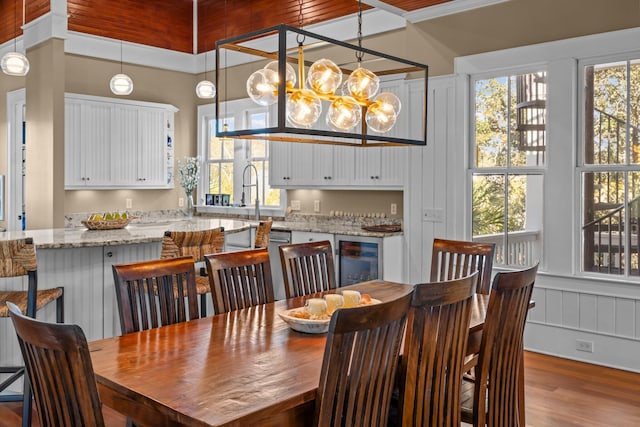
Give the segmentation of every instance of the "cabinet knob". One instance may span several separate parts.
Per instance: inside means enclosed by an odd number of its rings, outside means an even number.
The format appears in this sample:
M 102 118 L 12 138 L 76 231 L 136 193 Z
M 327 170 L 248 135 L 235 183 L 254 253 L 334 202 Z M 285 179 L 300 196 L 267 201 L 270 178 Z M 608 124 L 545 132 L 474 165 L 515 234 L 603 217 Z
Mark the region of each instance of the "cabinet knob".
M 106 253 L 106 256 L 110 258 L 113 256 L 113 252 L 110 251 Z
M 86 180 L 89 181 L 90 179 L 90 177 L 86 177 Z

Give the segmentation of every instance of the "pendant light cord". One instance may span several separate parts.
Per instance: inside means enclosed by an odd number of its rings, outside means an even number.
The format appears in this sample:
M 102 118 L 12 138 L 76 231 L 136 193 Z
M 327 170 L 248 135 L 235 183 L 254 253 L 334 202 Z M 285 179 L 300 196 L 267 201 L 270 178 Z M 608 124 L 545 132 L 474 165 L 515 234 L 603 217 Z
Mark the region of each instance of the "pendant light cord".
M 17 0 L 15 0 L 14 3 L 14 51 L 17 52 L 17 36 L 18 38 L 17 29 L 17 23 L 16 25 L 17 19 Z M 23 21 L 24 19 L 24 11 L 23 13 Z M 23 5 L 24 7 L 24 2 Z
M 298 22 L 298 26 L 300 30 L 303 30 L 304 25 L 303 6 L 303 0 L 298 1 L 299 5 Z M 302 46 L 304 42 L 305 38 L 305 36 L 300 34 L 297 34 L 296 39 L 298 43 L 299 46 Z
M 359 66 L 361 62 L 364 55 L 364 53 L 362 50 L 362 1 L 360 0 L 358 2 L 358 31 L 357 35 L 358 43 L 359 50 L 357 50 L 355 55 Z

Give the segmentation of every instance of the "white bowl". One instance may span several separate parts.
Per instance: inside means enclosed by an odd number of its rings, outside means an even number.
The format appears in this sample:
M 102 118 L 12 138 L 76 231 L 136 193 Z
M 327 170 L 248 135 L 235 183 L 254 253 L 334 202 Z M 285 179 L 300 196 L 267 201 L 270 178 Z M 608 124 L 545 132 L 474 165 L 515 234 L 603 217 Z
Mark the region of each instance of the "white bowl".
M 278 314 L 284 322 L 288 324 L 291 329 L 300 332 L 312 334 L 319 334 L 327 332 L 329 327 L 330 319 L 320 320 L 314 320 L 306 319 L 290 316 L 289 314 L 293 311 L 300 310 L 299 309 L 291 309 L 278 312 Z
M 278 313 L 284 322 L 288 324 L 291 329 L 300 332 L 312 334 L 316 334 L 327 333 L 329 327 L 330 319 L 320 320 L 313 320 L 296 317 L 289 315 L 294 311 L 300 310 L 303 307 L 280 311 Z M 371 304 L 378 304 L 382 302 L 377 299 L 371 298 Z

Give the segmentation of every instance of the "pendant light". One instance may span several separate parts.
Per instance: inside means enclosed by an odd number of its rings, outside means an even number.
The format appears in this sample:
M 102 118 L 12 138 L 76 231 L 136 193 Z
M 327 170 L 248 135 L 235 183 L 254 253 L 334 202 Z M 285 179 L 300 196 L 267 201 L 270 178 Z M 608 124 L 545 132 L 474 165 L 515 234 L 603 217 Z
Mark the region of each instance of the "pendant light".
M 131 94 L 133 90 L 133 82 L 131 78 L 126 74 L 122 73 L 122 59 L 123 57 L 122 48 L 123 43 L 121 39 L 121 47 L 120 51 L 121 55 L 120 64 L 121 72 L 113 76 L 110 81 L 110 88 L 112 92 L 116 95 L 121 96 L 125 96 Z
M 262 107 L 268 107 L 268 120 L 262 128 L 237 123 L 233 130 L 221 128 L 217 137 L 252 139 L 258 138 L 273 141 L 315 143 L 354 146 L 426 145 L 426 118 L 428 70 L 427 65 L 368 49 L 362 46 L 362 2 L 358 1 L 358 44 L 351 44 L 307 31 L 303 27 L 303 0 L 299 0 L 298 28 L 283 24 L 222 40 L 216 41 L 216 86 L 220 94 L 217 98 L 216 120 L 224 120 L 218 105 L 231 82 L 227 77 L 227 53 L 232 52 L 235 62 L 261 64 L 246 77 L 246 90 L 249 98 Z M 393 82 L 398 94 L 412 100 L 412 108 L 421 112 L 412 114 L 411 123 L 407 117 L 397 126 L 402 105 L 398 96 L 390 92 L 380 92 L 380 77 Z M 337 63 L 332 58 L 346 58 L 345 53 L 355 53 L 356 61 Z M 410 90 L 409 83 L 404 81 L 409 74 L 412 81 Z
M 0 67 L 5 74 L 12 76 L 27 76 L 30 66 L 28 59 L 23 53 L 17 52 L 17 28 L 16 24 L 17 18 L 17 0 L 14 0 L 14 51 L 5 54 L 0 61 Z M 24 24 L 24 2 L 23 4 L 23 26 Z
M 196 87 L 196 94 L 199 98 L 206 99 L 211 99 L 215 97 L 216 93 L 216 88 L 214 84 L 210 81 L 206 79 L 207 67 L 207 52 L 205 49 L 205 79 L 199 82 Z

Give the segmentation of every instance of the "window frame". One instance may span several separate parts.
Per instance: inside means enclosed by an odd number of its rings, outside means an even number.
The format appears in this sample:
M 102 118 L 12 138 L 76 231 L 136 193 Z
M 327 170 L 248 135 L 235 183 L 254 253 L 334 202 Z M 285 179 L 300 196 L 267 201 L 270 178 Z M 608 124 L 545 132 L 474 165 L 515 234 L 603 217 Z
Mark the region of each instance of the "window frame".
M 640 277 L 630 274 L 630 263 L 629 252 L 625 250 L 625 263 L 624 272 L 619 274 L 585 270 L 585 244 L 583 228 L 584 224 L 585 208 L 584 192 L 585 188 L 584 175 L 588 173 L 621 173 L 626 174 L 640 171 L 640 164 L 629 163 L 627 158 L 629 147 L 627 147 L 624 163 L 601 164 L 588 164 L 585 160 L 585 152 L 587 145 L 585 130 L 587 118 L 585 105 L 587 98 L 585 83 L 585 69 L 589 66 L 594 66 L 602 64 L 640 60 L 640 51 L 634 50 L 582 58 L 577 61 L 577 82 L 579 90 L 577 96 L 577 142 L 575 174 L 576 186 L 576 192 L 578 196 L 577 210 L 579 211 L 576 231 L 578 240 L 576 251 L 577 270 L 581 275 L 615 281 L 640 282 Z M 628 195 L 625 189 L 624 210 L 628 211 Z M 625 215 L 625 229 L 629 227 L 629 218 Z M 629 102 L 627 98 L 626 105 L 629 109 Z M 625 188 L 627 184 L 625 179 Z
M 480 72 L 469 75 L 468 82 L 468 127 L 469 131 L 467 149 L 467 177 L 466 181 L 467 189 L 468 208 L 466 212 L 466 216 L 470 238 L 473 239 L 473 182 L 475 176 L 500 176 L 504 178 L 505 186 L 505 193 L 503 197 L 508 201 L 508 194 L 507 190 L 510 177 L 525 176 L 542 176 L 542 191 L 543 191 L 539 234 L 542 241 L 539 246 L 539 263 L 543 264 L 545 255 L 544 246 L 545 211 L 543 206 L 546 202 L 545 192 L 549 153 L 549 141 L 548 134 L 545 138 L 545 160 L 542 166 L 529 165 L 517 166 L 511 165 L 511 128 L 507 129 L 509 133 L 507 144 L 506 166 L 478 167 L 476 153 L 476 82 L 483 80 L 505 78 L 509 78 L 520 75 L 538 72 L 545 72 L 548 79 L 549 71 L 546 64 L 531 64 L 515 67 L 503 68 L 485 72 Z M 494 258 L 494 266 L 498 269 L 520 268 L 523 266 L 506 263 L 498 264 Z M 508 210 L 505 201 L 505 209 L 503 243 L 506 243 L 508 216 Z M 549 124 L 549 111 L 547 106 L 545 110 L 545 123 Z M 503 255 L 508 259 L 508 252 Z
M 208 191 L 209 185 L 209 131 L 208 127 L 211 120 L 215 121 L 215 103 L 198 105 L 197 111 L 198 119 L 198 154 L 202 161 L 202 167 L 198 189 L 198 199 L 197 208 L 198 212 L 249 215 L 255 213 L 255 207 L 251 198 L 247 199 L 246 206 L 217 206 L 205 205 L 205 195 Z M 237 138 L 234 143 L 234 202 L 239 204 L 242 191 L 242 172 L 248 161 L 250 152 L 248 141 Z M 269 113 L 267 108 L 259 108 L 249 99 L 242 99 L 233 101 L 221 102 L 220 107 L 223 112 L 222 117 L 233 117 L 235 123 L 245 124 L 251 112 L 265 112 Z M 265 206 L 262 197 L 260 201 L 260 209 L 261 215 L 272 216 L 284 216 L 287 203 L 285 190 L 280 190 L 280 206 Z M 267 160 L 271 165 L 269 142 L 265 140 L 267 147 Z M 261 183 L 263 189 L 268 181 Z

